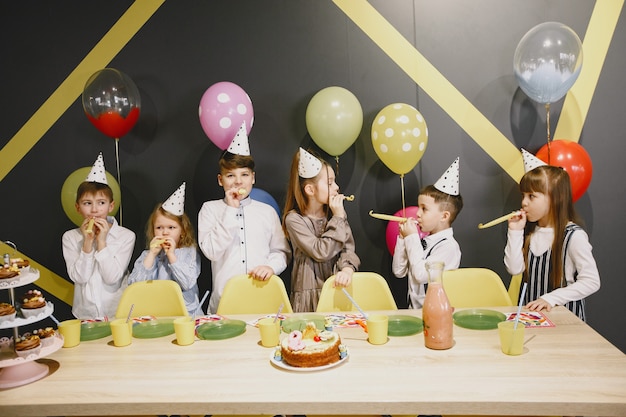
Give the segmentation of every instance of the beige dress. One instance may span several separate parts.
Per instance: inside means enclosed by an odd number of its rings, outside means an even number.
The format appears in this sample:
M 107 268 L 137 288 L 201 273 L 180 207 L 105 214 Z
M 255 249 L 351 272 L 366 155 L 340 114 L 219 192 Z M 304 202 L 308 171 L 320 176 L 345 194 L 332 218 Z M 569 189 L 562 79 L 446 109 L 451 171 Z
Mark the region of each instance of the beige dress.
M 291 301 L 294 312 L 310 312 L 315 311 L 321 290 L 326 279 L 345 267 L 350 267 L 357 271 L 361 261 L 355 252 L 355 242 L 347 219 L 333 216 L 330 220 L 323 218 L 315 218 L 303 216 L 293 210 L 285 217 L 285 224 L 293 250 L 293 263 L 291 281 Z

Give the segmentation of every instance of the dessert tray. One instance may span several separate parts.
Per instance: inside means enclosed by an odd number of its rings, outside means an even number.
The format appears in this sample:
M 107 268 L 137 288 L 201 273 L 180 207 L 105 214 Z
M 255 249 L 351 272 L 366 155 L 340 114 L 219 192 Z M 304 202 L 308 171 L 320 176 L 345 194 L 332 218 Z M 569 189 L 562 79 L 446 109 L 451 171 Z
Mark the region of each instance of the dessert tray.
M 274 351 L 270 355 L 270 363 L 276 367 L 286 370 L 297 372 L 314 372 L 328 369 L 336 367 L 341 365 L 346 362 L 349 358 L 349 352 L 342 358 L 339 361 L 326 365 L 314 367 L 295 367 L 287 364 L 281 360 L 276 360 L 274 356 Z
M 52 344 L 42 347 L 38 354 L 32 354 L 25 357 L 18 357 L 13 349 L 13 339 L 4 337 L 0 339 L 0 389 L 16 387 L 36 381 L 44 377 L 49 373 L 49 366 L 35 361 L 49 355 L 60 349 L 63 345 L 63 337 L 57 333 L 54 338 Z

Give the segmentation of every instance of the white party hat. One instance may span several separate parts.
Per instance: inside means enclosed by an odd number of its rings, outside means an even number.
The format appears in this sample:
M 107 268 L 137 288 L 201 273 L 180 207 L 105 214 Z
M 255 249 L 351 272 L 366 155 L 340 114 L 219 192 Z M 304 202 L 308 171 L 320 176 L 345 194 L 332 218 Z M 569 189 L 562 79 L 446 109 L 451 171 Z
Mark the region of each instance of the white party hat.
M 249 156 L 250 152 L 247 133 L 245 120 L 243 121 L 238 131 L 227 150 L 229 153 L 238 155 Z
M 184 212 L 185 192 L 186 183 L 184 181 L 181 186 L 162 204 L 162 208 L 166 211 L 177 216 L 181 216 Z
M 534 155 L 522 148 L 521 149 L 523 160 L 525 173 L 530 171 L 535 168 L 539 166 L 547 165 L 546 163 L 538 158 Z
M 459 195 L 459 156 L 455 160 L 434 185 L 435 188 L 442 192 L 446 193 L 450 195 Z
M 298 172 L 300 177 L 305 178 L 314 178 L 321 171 L 322 165 L 321 161 L 316 157 L 307 151 L 300 147 L 299 151 L 300 155 L 299 156 Z
M 105 168 L 103 160 L 102 153 L 100 152 L 95 162 L 94 163 L 92 168 L 85 181 L 90 182 L 96 182 L 109 185 L 107 180 Z

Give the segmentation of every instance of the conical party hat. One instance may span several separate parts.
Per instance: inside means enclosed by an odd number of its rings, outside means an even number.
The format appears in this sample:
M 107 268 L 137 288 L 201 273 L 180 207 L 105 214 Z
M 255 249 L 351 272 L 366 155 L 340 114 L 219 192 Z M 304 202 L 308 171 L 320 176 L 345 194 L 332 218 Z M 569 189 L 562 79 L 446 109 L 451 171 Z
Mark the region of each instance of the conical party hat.
M 299 151 L 300 155 L 299 159 L 298 170 L 299 176 L 303 178 L 312 178 L 318 175 L 319 172 L 321 171 L 322 165 L 321 161 L 316 157 L 307 151 L 300 147 Z
M 435 188 L 442 192 L 446 193 L 450 195 L 459 195 L 459 156 L 455 160 L 434 185 Z
M 245 120 L 243 121 L 238 131 L 227 150 L 229 153 L 238 155 L 249 156 L 250 152 L 247 133 Z
M 525 173 L 530 171 L 539 166 L 547 165 L 546 163 L 538 158 L 534 155 L 522 148 L 521 149 L 523 160 Z
M 106 173 L 102 153 L 100 152 L 95 162 L 94 163 L 92 168 L 85 181 L 90 182 L 96 182 L 109 185 L 107 180 Z
M 186 183 L 184 181 L 179 188 L 162 204 L 162 208 L 166 211 L 177 216 L 181 216 L 184 212 L 185 192 Z

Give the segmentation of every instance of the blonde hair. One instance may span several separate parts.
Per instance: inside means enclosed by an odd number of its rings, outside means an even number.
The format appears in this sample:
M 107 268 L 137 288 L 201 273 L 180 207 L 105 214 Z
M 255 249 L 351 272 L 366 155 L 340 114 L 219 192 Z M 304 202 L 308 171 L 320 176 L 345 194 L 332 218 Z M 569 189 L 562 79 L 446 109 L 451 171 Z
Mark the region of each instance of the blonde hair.
M 566 226 L 570 221 L 580 225 L 580 220 L 574 208 L 570 178 L 567 172 L 560 167 L 544 165 L 527 172 L 520 181 L 520 190 L 523 194 L 536 192 L 546 195 L 549 199 L 549 223 L 554 229 L 554 239 L 550 258 L 551 268 L 550 283 L 552 290 L 562 286 L 563 276 L 563 257 L 562 253 Z M 524 233 L 525 237 L 523 251 L 526 266 L 528 263 L 528 255 L 531 236 L 537 226 L 536 222 L 527 222 Z M 524 280 L 528 280 L 527 273 Z
M 177 247 L 192 247 L 196 245 L 194 234 L 194 230 L 190 220 L 186 213 L 179 216 L 173 214 L 163 209 L 160 202 L 155 208 L 149 218 L 146 227 L 146 248 L 148 248 L 150 243 L 154 237 L 154 226 L 157 214 L 177 222 L 181 228 L 181 233 Z

